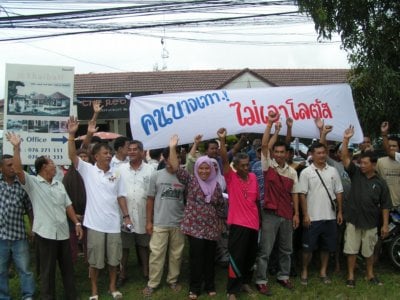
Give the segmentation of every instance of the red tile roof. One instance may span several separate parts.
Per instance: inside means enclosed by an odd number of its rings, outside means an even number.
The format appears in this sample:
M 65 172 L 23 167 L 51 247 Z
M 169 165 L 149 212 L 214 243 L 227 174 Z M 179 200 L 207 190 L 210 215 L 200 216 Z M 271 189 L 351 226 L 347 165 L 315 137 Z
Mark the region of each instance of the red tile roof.
M 79 95 L 83 94 L 100 93 L 137 92 L 161 92 L 165 93 L 180 92 L 195 90 L 211 90 L 221 88 L 233 80 L 248 72 L 269 84 L 275 86 L 286 86 L 315 85 L 339 83 L 347 82 L 348 69 L 233 69 L 229 70 L 210 70 L 176 71 L 140 72 L 78 74 L 75 76 L 75 94 Z

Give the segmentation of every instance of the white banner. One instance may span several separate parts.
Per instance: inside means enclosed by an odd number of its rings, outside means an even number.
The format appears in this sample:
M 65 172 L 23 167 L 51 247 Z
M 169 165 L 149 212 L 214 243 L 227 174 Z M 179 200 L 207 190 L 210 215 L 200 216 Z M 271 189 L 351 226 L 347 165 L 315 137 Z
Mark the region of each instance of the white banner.
M 180 138 L 180 144 L 192 143 L 195 135 L 202 134 L 204 140 L 218 137 L 216 133 L 219 128 L 225 127 L 229 135 L 249 132 L 258 133 L 263 133 L 268 120 L 268 112 L 272 110 L 280 114 L 282 125 L 281 134 L 286 134 L 286 118 L 291 117 L 294 121 L 292 132 L 293 137 L 308 138 L 319 138 L 319 132 L 314 123 L 314 118 L 320 118 L 324 120 L 326 125 L 333 125 L 333 130 L 328 136 L 328 140 L 341 141 L 345 129 L 350 125 L 354 125 L 355 131 L 352 143 L 360 143 L 363 139 L 363 133 L 355 109 L 350 86 L 346 84 L 331 85 L 287 87 L 229 90 L 200 91 L 172 94 L 162 94 L 131 98 L 130 111 L 130 119 L 133 138 L 142 141 L 146 149 L 162 148 L 168 146 L 170 137 L 174 134 L 178 134 Z
M 22 139 L 21 150 L 21 156 L 23 164 L 33 165 L 36 158 L 43 155 L 48 157 L 54 161 L 57 165 L 71 164 L 67 154 L 67 141 L 68 135 L 66 123 L 71 112 L 73 98 L 74 68 L 72 67 L 6 64 L 6 89 L 4 115 L 4 132 L 12 131 L 20 135 Z M 13 154 L 12 145 L 4 139 L 3 153 L 8 154 Z

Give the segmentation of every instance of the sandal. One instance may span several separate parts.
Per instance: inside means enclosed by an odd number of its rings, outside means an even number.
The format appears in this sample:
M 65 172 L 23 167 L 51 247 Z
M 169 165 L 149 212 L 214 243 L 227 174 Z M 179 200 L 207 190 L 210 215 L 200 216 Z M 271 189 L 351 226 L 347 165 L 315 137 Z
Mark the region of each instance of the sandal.
M 198 295 L 192 292 L 189 292 L 189 299 L 194 300 L 196 300 L 198 297 Z
M 324 276 L 320 276 L 320 281 L 321 279 L 322 283 L 328 285 L 326 284 L 331 284 L 332 282 L 330 278 L 326 275 Z
M 98 300 L 98 295 L 92 295 L 94 296 L 90 296 L 89 299 L 90 300 Z
M 235 294 L 227 294 L 227 299 L 230 300 L 236 300 L 237 299 Z
M 355 280 L 349 279 L 346 281 L 346 286 L 350 288 L 354 288 L 355 286 Z
M 384 285 L 383 284 L 377 277 L 373 277 L 369 279 L 368 282 L 373 285 L 380 286 Z
M 171 289 L 175 292 L 178 292 L 182 290 L 182 286 L 180 284 L 176 283 L 172 283 L 169 285 Z
M 127 278 L 122 277 L 118 277 L 116 284 L 117 288 L 119 288 L 123 286 L 127 280 Z
M 123 298 L 122 293 L 118 291 L 113 291 L 115 292 L 110 292 L 111 295 L 113 299 L 118 300 L 116 299 L 121 299 Z
M 308 284 L 308 278 L 300 278 L 300 284 L 304 286 L 307 286 Z
M 216 291 L 208 291 L 207 293 L 209 297 L 213 297 L 217 295 Z
M 149 286 L 146 286 L 143 290 L 142 292 L 145 297 L 149 297 L 153 294 L 154 290 L 154 289 Z

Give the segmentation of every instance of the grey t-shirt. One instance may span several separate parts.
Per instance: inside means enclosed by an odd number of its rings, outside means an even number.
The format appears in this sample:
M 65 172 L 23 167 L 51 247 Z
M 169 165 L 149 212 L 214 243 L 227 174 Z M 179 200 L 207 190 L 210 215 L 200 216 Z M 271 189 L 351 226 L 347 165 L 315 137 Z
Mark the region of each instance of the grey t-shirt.
M 351 187 L 351 180 L 347 172 L 344 167 L 343 163 L 341 162 L 336 161 L 329 157 L 328 157 L 327 161 L 328 165 L 333 166 L 338 172 L 340 176 L 343 188 L 344 198 L 343 200 L 345 201 L 349 199 Z
M 184 209 L 184 194 L 185 186 L 179 182 L 175 174 L 169 173 L 166 169 L 162 169 L 153 173 L 150 179 L 150 184 L 148 194 L 148 196 L 155 198 L 154 207 L 154 213 L 153 224 L 154 226 L 169 227 L 178 227 L 183 219 Z

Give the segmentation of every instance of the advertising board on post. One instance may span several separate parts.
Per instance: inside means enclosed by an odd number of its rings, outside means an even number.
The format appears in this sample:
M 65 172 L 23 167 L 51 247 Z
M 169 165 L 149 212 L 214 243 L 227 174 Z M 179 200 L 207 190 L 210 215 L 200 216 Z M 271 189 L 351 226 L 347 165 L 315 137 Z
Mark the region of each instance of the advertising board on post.
M 22 163 L 26 165 L 32 165 L 37 157 L 44 155 L 53 160 L 56 165 L 63 165 L 71 163 L 68 157 L 67 146 L 68 135 L 67 128 L 67 120 L 71 113 L 71 109 L 73 101 L 74 67 L 61 66 L 48 66 L 13 64 L 6 64 L 6 88 L 4 112 L 4 132 L 14 132 L 21 136 L 22 141 L 21 150 L 21 155 Z M 3 154 L 13 154 L 12 145 L 8 142 L 4 140 L 3 147 Z

